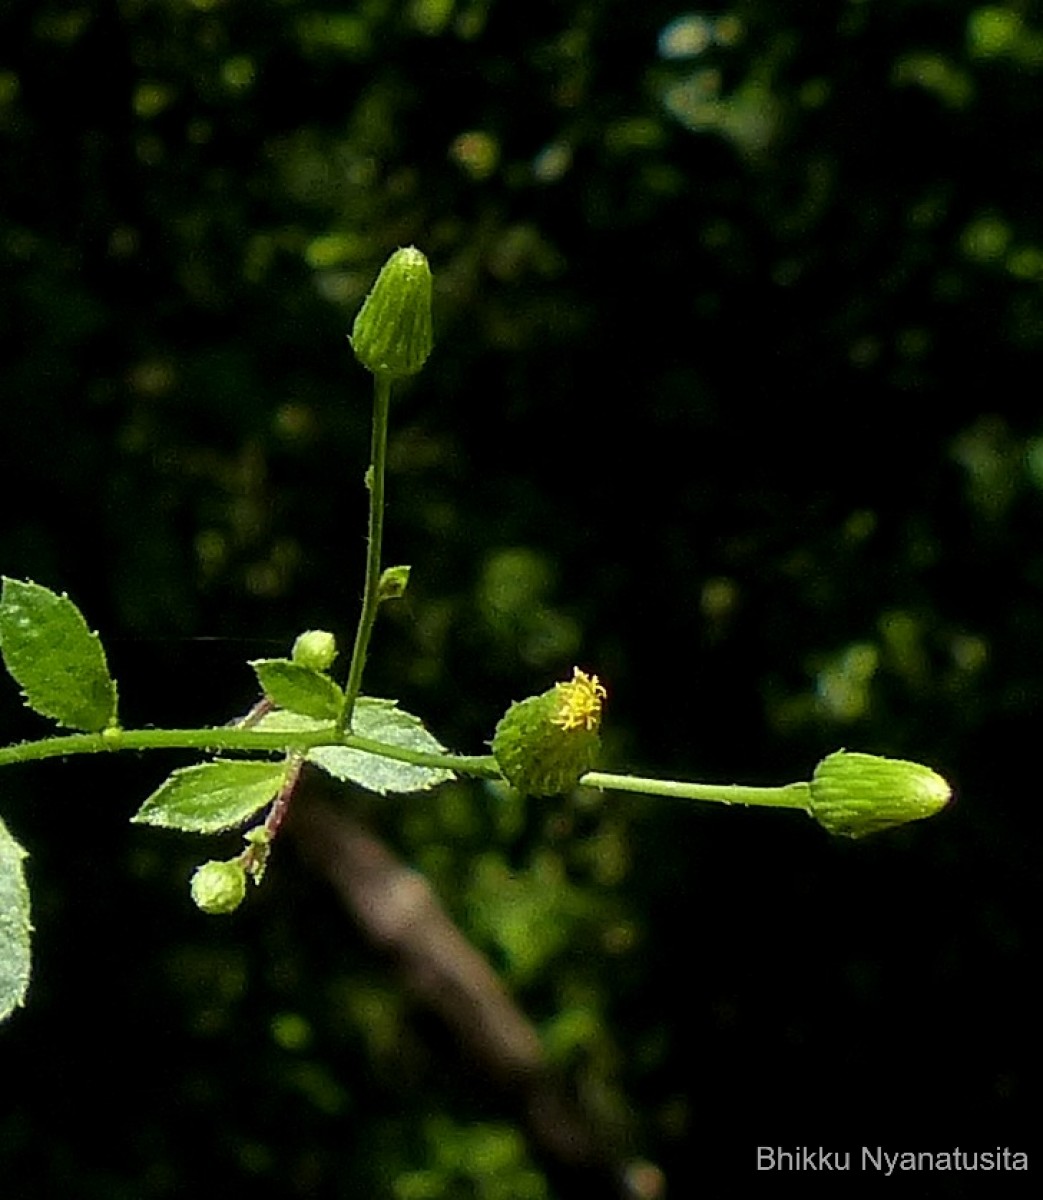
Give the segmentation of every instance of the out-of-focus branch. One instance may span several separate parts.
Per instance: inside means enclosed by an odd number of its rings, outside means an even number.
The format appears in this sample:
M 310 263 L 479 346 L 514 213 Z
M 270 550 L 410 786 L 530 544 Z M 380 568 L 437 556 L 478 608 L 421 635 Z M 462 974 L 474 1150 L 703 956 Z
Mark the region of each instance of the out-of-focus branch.
M 665 1193 L 662 1173 L 649 1163 L 628 1159 L 599 1129 L 597 1119 L 568 1094 L 562 1081 L 547 1063 L 535 1028 L 519 1009 L 484 957 L 472 946 L 453 923 L 422 876 L 402 863 L 368 827 L 328 802 L 301 795 L 288 824 L 306 861 L 331 884 L 367 939 L 388 958 L 412 994 L 438 1016 L 454 1037 L 463 1057 L 477 1066 L 505 1097 L 525 1127 L 534 1150 L 561 1193 L 638 1200 L 656 1200 Z

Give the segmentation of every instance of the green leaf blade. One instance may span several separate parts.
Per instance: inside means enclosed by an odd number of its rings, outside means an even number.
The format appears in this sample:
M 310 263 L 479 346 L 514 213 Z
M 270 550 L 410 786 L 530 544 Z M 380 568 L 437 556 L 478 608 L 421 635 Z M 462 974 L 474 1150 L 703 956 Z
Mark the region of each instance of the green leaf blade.
M 352 783 L 379 794 L 406 794 L 426 790 L 455 778 L 454 772 L 446 768 L 414 765 L 350 747 L 332 744 L 313 748 L 307 752 L 306 759 L 335 778 Z M 398 708 L 395 701 L 361 696 L 354 711 L 353 731 L 360 736 L 403 748 L 435 755 L 446 754 L 446 749 L 427 730 L 419 718 Z M 256 729 L 285 732 L 307 732 L 320 728 L 320 723 L 294 713 L 280 711 L 266 715 L 257 725 Z
M 282 784 L 285 774 L 285 764 L 251 761 L 216 760 L 174 771 L 161 786 L 146 799 L 132 820 L 138 823 L 204 834 L 220 832 L 243 823 L 272 801 Z
M 443 768 L 421 767 L 342 746 L 315 747 L 307 758 L 335 778 L 351 782 L 382 795 L 390 793 L 403 794 L 427 790 L 455 777 L 453 772 Z M 361 696 L 356 706 L 353 717 L 353 731 L 363 737 L 405 748 L 432 754 L 446 753 L 445 749 L 429 732 L 419 718 L 398 708 L 394 701 Z
M 279 708 L 326 722 L 338 720 L 344 701 L 344 691 L 323 672 L 307 667 L 288 659 L 261 659 L 250 663 L 267 698 Z
M 5 1019 L 24 1002 L 29 983 L 31 962 L 31 931 L 29 894 L 23 864 L 27 853 L 9 832 L 4 822 L 0 818 L 0 1022 Z
M 0 596 L 0 649 L 9 672 L 19 685 L 30 708 L 64 726 L 89 732 L 99 732 L 116 721 L 117 690 L 108 668 L 105 653 L 97 634 L 92 632 L 76 605 L 69 599 L 35 583 L 5 578 Z

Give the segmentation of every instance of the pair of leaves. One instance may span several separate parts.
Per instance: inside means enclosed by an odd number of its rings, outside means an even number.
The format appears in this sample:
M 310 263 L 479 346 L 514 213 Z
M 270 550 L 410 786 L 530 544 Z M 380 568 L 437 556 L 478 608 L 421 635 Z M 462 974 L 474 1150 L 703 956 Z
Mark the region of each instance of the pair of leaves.
M 251 761 L 218 760 L 174 771 L 142 805 L 133 821 L 196 833 L 215 833 L 244 823 L 267 806 L 278 792 L 286 775 L 286 764 Z M 339 780 L 350 782 L 380 794 L 414 792 L 427 789 L 454 778 L 448 769 L 413 765 L 333 743 L 306 751 L 305 759 Z M 393 701 L 361 697 L 355 708 L 353 726 L 358 735 L 403 748 L 436 755 L 446 751 L 416 717 L 399 709 Z M 255 727 L 270 732 L 311 733 L 322 729 L 329 723 L 298 712 L 276 711 L 265 716 Z
M 97 733 L 116 722 L 117 690 L 108 668 L 105 653 L 98 636 L 90 630 L 78 608 L 69 599 L 35 583 L 5 578 L 0 593 L 0 649 L 7 669 L 19 685 L 29 708 L 67 728 Z M 24 1002 L 30 976 L 31 954 L 30 900 L 24 872 L 25 852 L 0 818 L 0 1021 Z
M 35 583 L 5 578 L 0 596 L 0 646 L 7 669 L 20 686 L 28 707 L 68 728 L 97 733 L 116 722 L 117 688 L 108 668 L 105 653 L 98 636 L 90 630 L 81 612 L 71 600 Z
M 199 833 L 213 833 L 244 823 L 273 800 L 285 778 L 284 764 L 219 760 L 175 771 L 143 804 L 134 821 Z M 277 708 L 254 725 L 259 730 L 292 734 L 317 732 L 340 721 L 345 701 L 344 692 L 326 673 L 288 659 L 264 659 L 251 662 L 266 698 Z M 427 789 L 454 778 L 450 770 L 413 765 L 341 745 L 315 746 L 305 754 L 305 759 L 339 780 L 353 783 L 380 794 L 413 792 Z M 359 736 L 432 755 L 446 752 L 417 718 L 397 708 L 394 701 L 360 697 L 353 712 L 353 729 Z

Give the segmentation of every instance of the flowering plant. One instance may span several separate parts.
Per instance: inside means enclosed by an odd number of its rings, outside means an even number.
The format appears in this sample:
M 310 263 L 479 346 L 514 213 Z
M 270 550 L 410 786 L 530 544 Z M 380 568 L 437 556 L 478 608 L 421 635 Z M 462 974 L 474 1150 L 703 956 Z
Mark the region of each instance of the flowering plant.
M 857 837 L 936 814 L 950 801 L 950 786 L 928 766 L 841 750 L 821 761 L 810 780 L 770 788 L 657 779 L 598 770 L 600 732 L 607 689 L 598 676 L 575 667 L 571 678 L 510 706 L 495 728 L 490 754 L 464 755 L 448 752 L 419 719 L 388 700 L 362 695 L 362 679 L 379 607 L 404 595 L 410 568 L 382 565 L 386 452 L 390 398 L 394 382 L 421 371 L 432 349 L 430 269 L 423 253 L 410 246 L 390 256 L 355 321 L 350 344 L 375 381 L 371 462 L 364 478 L 370 494 L 364 597 L 344 683 L 332 677 L 337 643 L 327 630 L 307 630 L 298 637 L 289 656 L 251 661 L 262 698 L 245 716 L 225 726 L 181 729 L 125 728 L 119 720 L 118 692 L 101 642 L 72 600 L 34 582 L 5 578 L 0 596 L 0 652 L 30 709 L 70 731 L 0 748 L 0 766 L 79 754 L 193 748 L 211 756 L 199 764 L 175 770 L 141 805 L 133 821 L 204 835 L 246 825 L 243 850 L 231 860 L 202 863 L 191 880 L 191 899 L 205 913 L 228 914 L 243 903 L 249 882 L 259 885 L 308 763 L 333 778 L 380 793 L 421 791 L 462 775 L 501 781 L 527 796 L 555 796 L 580 786 L 693 800 L 793 808 L 809 814 L 833 835 Z M 0 819 L 0 1020 L 25 1001 L 30 975 L 30 907 L 22 847 Z

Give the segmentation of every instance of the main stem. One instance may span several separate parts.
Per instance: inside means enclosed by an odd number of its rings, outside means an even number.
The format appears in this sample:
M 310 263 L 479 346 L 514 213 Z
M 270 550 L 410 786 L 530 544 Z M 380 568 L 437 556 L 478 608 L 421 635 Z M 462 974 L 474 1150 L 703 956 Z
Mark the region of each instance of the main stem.
M 233 726 L 190 729 L 111 730 L 105 733 L 66 734 L 0 748 L 0 767 L 71 755 L 135 751 L 198 749 L 210 752 L 294 753 L 301 756 L 314 747 L 337 745 L 417 766 L 444 769 L 476 777 L 495 780 L 502 778 L 496 759 L 489 755 L 471 756 L 421 751 L 339 731 L 332 725 L 307 732 L 273 732 Z M 581 786 L 680 799 L 798 809 L 810 812 L 810 788 L 806 781 L 771 787 L 689 782 L 591 771 L 580 778 Z
M 306 732 L 279 732 L 227 726 L 213 728 L 114 730 L 103 733 L 68 734 L 0 747 L 0 767 L 73 755 L 136 751 L 192 749 L 210 752 L 305 753 L 310 749 L 325 746 L 340 746 L 417 766 L 445 769 L 485 778 L 499 778 L 499 770 L 492 756 L 455 755 L 416 750 L 353 734 L 341 735 L 333 725 Z
M 354 708 L 359 697 L 368 649 L 380 602 L 379 589 L 381 566 L 384 511 L 386 454 L 391 386 L 390 378 L 374 374 L 374 404 L 372 428 L 371 463 L 366 476 L 369 498 L 369 514 L 366 569 L 362 606 L 345 691 L 345 703 L 340 723 L 341 731 L 351 731 Z

